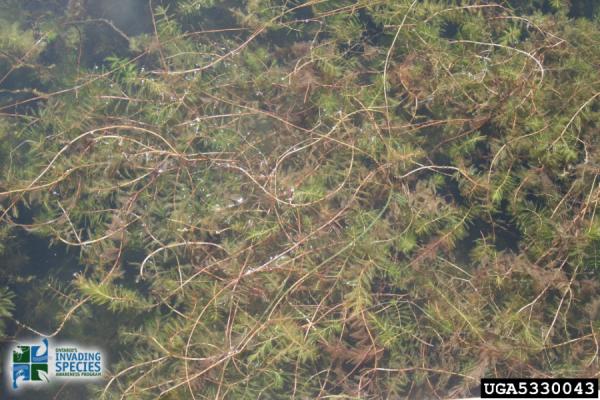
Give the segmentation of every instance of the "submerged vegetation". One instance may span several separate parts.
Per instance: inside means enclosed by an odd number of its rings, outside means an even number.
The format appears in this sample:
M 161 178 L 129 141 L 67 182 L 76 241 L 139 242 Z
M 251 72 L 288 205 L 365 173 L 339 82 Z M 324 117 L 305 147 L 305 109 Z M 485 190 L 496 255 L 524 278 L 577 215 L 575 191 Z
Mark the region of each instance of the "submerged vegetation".
M 599 6 L 593 1 L 503 1 L 367 0 L 249 1 L 182 0 L 105 2 L 129 10 L 129 16 L 84 0 L 9 0 L 0 5 L 0 208 L 3 263 L 0 273 L 0 319 L 7 323 L 5 339 L 28 334 L 75 338 L 111 352 L 108 379 L 89 389 L 89 398 L 124 399 L 241 398 L 435 398 L 476 395 L 481 377 L 570 377 L 599 375 L 600 295 L 600 219 L 596 212 L 600 194 L 600 50 Z M 55 251 L 69 254 L 70 264 L 44 270 L 25 268 L 28 238 L 47 241 Z M 15 303 L 32 311 L 10 318 Z

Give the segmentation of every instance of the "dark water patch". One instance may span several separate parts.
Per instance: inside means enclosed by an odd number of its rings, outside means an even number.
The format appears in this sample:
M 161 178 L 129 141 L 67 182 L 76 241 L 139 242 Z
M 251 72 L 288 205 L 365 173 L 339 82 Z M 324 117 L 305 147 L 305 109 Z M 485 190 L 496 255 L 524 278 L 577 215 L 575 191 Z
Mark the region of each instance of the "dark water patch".
M 493 224 L 481 217 L 475 218 L 469 225 L 466 236 L 457 242 L 455 254 L 457 255 L 457 260 L 466 266 L 471 263 L 471 252 L 476 246 L 478 241 L 483 238 L 492 243 L 498 252 L 509 251 L 517 253 L 523 236 L 511 216 L 506 209 L 506 203 L 500 206 L 500 211 L 492 215 Z
M 49 15 L 62 15 L 67 8 L 69 3 L 71 0 L 2 0 L 0 3 L 0 11 L 3 15 L 7 15 L 4 10 L 8 10 L 13 13 L 17 13 L 19 15 L 14 15 L 14 21 L 24 21 L 33 25 L 38 21 Z
M 303 42 L 310 38 L 296 31 L 290 30 L 282 31 L 277 32 L 269 31 L 265 33 L 263 38 L 264 42 L 269 44 L 283 49 L 288 50 L 293 43 L 298 42 Z
M 36 313 L 34 319 L 31 310 L 27 309 L 28 305 L 39 303 L 48 288 L 41 283 L 50 280 L 65 285 L 73 279 L 73 274 L 81 272 L 83 268 L 79 263 L 79 256 L 62 244 L 51 244 L 48 238 L 17 228 L 11 237 L 2 259 L 2 283 L 7 285 L 15 294 L 15 303 L 16 307 L 14 315 L 17 319 L 24 321 L 35 321 L 37 326 L 48 324 L 48 329 L 54 323 L 43 316 L 54 314 Z
M 508 5 L 519 14 L 531 14 L 536 11 L 540 11 L 544 14 L 550 14 L 555 11 L 551 5 L 550 0 L 533 0 L 529 2 L 525 2 L 522 0 L 509 0 Z
M 600 14 L 600 1 L 596 0 L 572 0 L 568 15 L 572 18 L 585 18 L 593 20 Z
M 81 64 L 86 67 L 93 68 L 104 63 L 105 59 L 110 56 L 125 57 L 130 56 L 129 40 L 133 37 L 142 34 L 154 34 L 154 28 L 150 3 L 145 0 L 105 0 L 101 1 L 86 1 L 80 20 L 76 23 L 82 34 L 81 51 Z
M 557 11 L 566 11 L 569 18 L 585 18 L 590 20 L 594 20 L 600 11 L 600 2 L 597 0 L 570 0 L 567 2 L 561 2 L 562 6 L 561 8 L 557 10 L 552 4 L 556 2 L 552 0 L 533 0 L 526 2 L 522 0 L 509 0 L 508 2 L 509 6 L 519 14 L 532 14 L 536 12 L 540 12 L 543 14 L 555 14 Z
M 440 35 L 442 38 L 451 39 L 455 39 L 460 30 L 461 25 L 457 23 L 449 21 L 445 21 L 442 25 L 442 27 L 440 31 Z
M 65 279 L 70 278 L 74 272 L 81 269 L 78 261 L 78 257 L 73 251 L 69 252 L 69 248 L 62 244 L 50 244 L 49 239 L 21 229 L 16 229 L 14 238 L 9 248 L 11 253 L 7 258 L 13 257 L 21 262 L 14 267 L 19 268 L 17 272 L 22 275 L 29 275 L 38 278 L 45 277 L 51 270 L 54 274 L 58 274 L 55 278 Z
M 376 23 L 368 12 L 364 8 L 360 8 L 357 13 L 358 19 L 363 25 L 364 27 L 362 38 L 364 40 L 368 43 L 375 46 L 379 45 L 381 40 L 384 36 L 384 28 L 382 24 Z
M 207 30 L 219 30 L 240 27 L 235 15 L 231 11 L 240 5 L 237 1 L 226 0 L 216 4 L 212 7 L 204 8 L 199 8 L 195 11 L 184 14 L 181 20 L 183 22 L 182 27 L 185 32 L 195 32 Z M 168 8 L 173 10 L 178 7 L 175 5 L 163 4 Z M 233 33 L 224 32 L 220 34 L 227 37 Z
M 29 67 L 25 66 L 16 69 L 9 73 L 10 67 L 0 62 L 0 77 L 7 76 L 0 84 L 0 107 L 4 107 L 2 111 L 18 114 L 29 114 L 36 109 L 43 101 L 31 101 L 23 103 L 29 99 L 36 97 L 40 94 L 48 91 L 47 85 L 38 79 L 39 72 Z
M 93 0 L 86 2 L 85 8 L 91 19 L 103 19 L 109 21 L 114 24 L 116 28 L 122 31 L 129 36 L 133 36 L 145 33 L 154 33 L 150 3 L 146 0 Z
M 296 19 L 308 19 L 314 17 L 314 14 L 312 8 L 307 6 L 301 7 L 307 2 L 304 0 L 292 0 L 286 3 L 287 9 L 290 10 L 294 9 L 291 14 L 292 17 Z
M 494 215 L 494 228 L 493 235 L 495 239 L 494 243 L 498 251 L 509 250 L 516 253 L 519 251 L 519 245 L 523 238 L 523 236 L 507 209 L 508 202 L 504 199 L 501 204 L 501 210 Z
M 82 45 L 83 50 L 81 60 L 81 65 L 91 69 L 96 69 L 100 65 L 104 65 L 106 58 L 112 56 L 121 57 L 125 57 L 130 54 L 128 46 L 129 42 L 107 25 L 94 24 L 92 25 L 88 24 L 82 28 L 83 32 Z
M 120 284 L 129 289 L 136 290 L 142 295 L 146 295 L 150 294 L 151 286 L 149 281 L 140 278 L 139 269 L 140 265 L 146 257 L 147 253 L 143 248 L 139 247 L 140 248 L 128 248 L 124 249 L 121 259 L 121 266 L 123 273 L 119 280 Z
M 50 329 L 54 324 L 53 318 L 55 310 L 30 310 L 31 305 L 49 306 L 51 301 L 44 304 L 44 297 L 47 293 L 49 280 L 65 286 L 73 279 L 73 275 L 83 271 L 83 267 L 80 263 L 77 250 L 30 230 L 17 226 L 11 230 L 4 245 L 5 249 L 0 262 L 2 273 L 0 277 L 0 286 L 7 286 L 15 295 L 15 310 L 13 314 L 15 318 L 26 323 L 34 322 L 39 329 Z M 33 223 L 33 216 L 37 209 L 29 209 L 18 203 L 19 216 L 13 219 L 15 223 L 26 226 Z M 8 335 L 14 335 L 20 333 L 14 323 L 9 323 Z

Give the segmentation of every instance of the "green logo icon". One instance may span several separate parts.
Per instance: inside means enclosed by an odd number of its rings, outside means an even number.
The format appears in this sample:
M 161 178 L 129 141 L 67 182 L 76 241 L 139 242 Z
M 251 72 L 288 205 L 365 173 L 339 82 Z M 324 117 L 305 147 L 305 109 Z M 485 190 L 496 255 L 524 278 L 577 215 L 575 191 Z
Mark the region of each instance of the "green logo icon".
M 17 348 L 13 350 L 13 362 L 16 363 L 29 363 L 30 361 L 30 346 L 17 346 Z
M 34 381 L 47 381 L 48 368 L 48 364 L 32 364 L 31 367 L 31 380 Z

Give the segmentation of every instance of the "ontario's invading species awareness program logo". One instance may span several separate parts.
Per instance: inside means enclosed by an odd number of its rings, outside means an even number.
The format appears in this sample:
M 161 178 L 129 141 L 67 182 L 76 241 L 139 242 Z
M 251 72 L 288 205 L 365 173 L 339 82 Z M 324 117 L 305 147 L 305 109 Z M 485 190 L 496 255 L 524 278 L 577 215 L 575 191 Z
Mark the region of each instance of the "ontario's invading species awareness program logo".
M 19 344 L 12 348 L 12 353 L 10 357 L 11 385 L 12 389 L 17 390 L 23 386 L 71 379 L 88 379 L 102 376 L 103 364 L 102 352 L 95 349 L 83 349 L 71 344 L 66 345 L 62 344 L 55 348 L 50 345 L 48 339 L 42 338 L 39 344 Z

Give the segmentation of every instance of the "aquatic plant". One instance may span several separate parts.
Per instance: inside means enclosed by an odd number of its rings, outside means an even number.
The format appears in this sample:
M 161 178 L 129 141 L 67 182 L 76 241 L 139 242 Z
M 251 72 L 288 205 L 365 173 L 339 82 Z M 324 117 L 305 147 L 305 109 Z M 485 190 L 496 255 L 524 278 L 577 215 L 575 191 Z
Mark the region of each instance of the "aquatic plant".
M 42 332 L 33 321 L 18 321 L 25 330 L 51 337 L 70 329 L 88 340 L 96 334 L 82 328 L 99 315 L 110 315 L 119 326 L 109 344 L 120 350 L 106 382 L 94 394 L 102 398 L 315 398 L 336 395 L 347 398 L 421 398 L 462 396 L 475 392 L 481 377 L 598 375 L 598 216 L 598 78 L 600 32 L 597 19 L 573 18 L 566 3 L 554 2 L 541 12 L 537 2 L 353 1 L 225 1 L 184 0 L 156 2 L 151 12 L 152 31 L 134 36 L 104 21 L 101 33 L 121 40 L 101 40 L 102 48 L 87 48 L 99 22 L 85 17 L 85 2 L 71 2 L 66 14 L 43 17 L 38 39 L 25 24 L 10 25 L 0 48 L 2 96 L 2 220 L 14 230 L 21 226 L 79 253 L 82 270 L 68 282 L 52 280 L 46 295 L 62 306 L 52 329 Z M 17 213 L 25 208 L 33 220 L 24 224 Z

